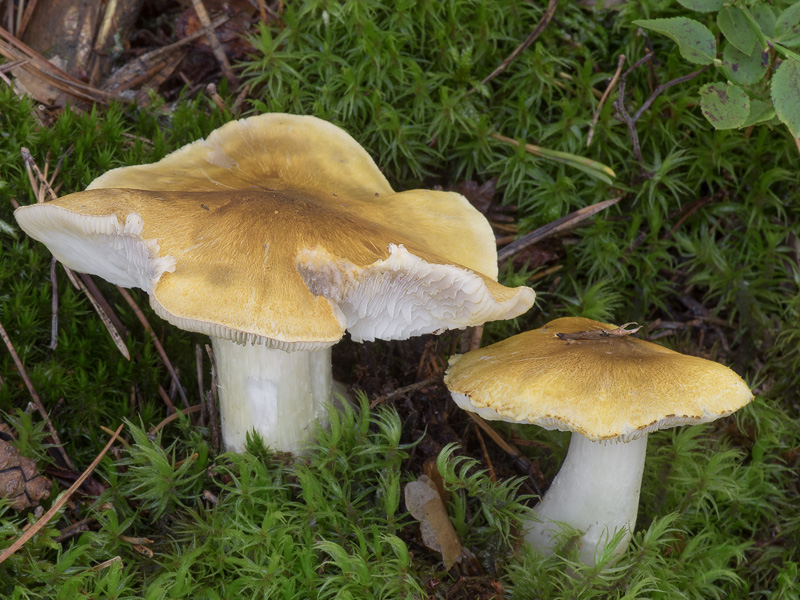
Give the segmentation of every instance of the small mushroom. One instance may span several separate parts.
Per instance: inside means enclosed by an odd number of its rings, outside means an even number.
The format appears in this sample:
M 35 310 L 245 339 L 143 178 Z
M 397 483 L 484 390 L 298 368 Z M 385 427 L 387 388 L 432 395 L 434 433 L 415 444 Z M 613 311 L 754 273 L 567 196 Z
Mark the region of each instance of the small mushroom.
M 487 419 L 535 424 L 544 428 L 573 432 L 567 457 L 544 497 L 535 509 L 541 521 L 529 524 L 525 538 L 534 547 L 547 553 L 554 547 L 560 521 L 581 532 L 578 542 L 580 560 L 591 566 L 616 532 L 624 528 L 626 532 L 613 554 L 624 553 L 635 525 L 648 432 L 680 425 L 706 423 L 735 412 L 754 398 L 746 383 L 730 369 L 712 361 L 684 355 L 655 344 L 630 337 L 631 330 L 582 318 L 559 318 L 534 331 L 525 332 L 488 347 L 452 358 L 444 380 L 456 404 Z
M 14 215 L 24 231 L 45 244 L 60 261 L 76 271 L 96 274 L 115 284 L 147 290 L 154 312 L 179 328 L 211 335 L 217 363 L 223 440 L 228 449 L 242 451 L 248 431 L 255 429 L 275 450 L 294 451 L 304 444 L 310 425 L 322 414 L 331 389 L 330 349 L 348 330 L 354 340 L 399 339 L 518 316 L 532 306 L 535 294 L 529 287 L 510 289 L 497 283 L 496 244 L 488 221 L 460 194 L 425 190 L 395 192 L 365 150 L 340 128 L 314 117 L 270 113 L 229 123 L 153 164 L 119 168 L 100 176 L 84 191 L 44 203 L 19 208 Z

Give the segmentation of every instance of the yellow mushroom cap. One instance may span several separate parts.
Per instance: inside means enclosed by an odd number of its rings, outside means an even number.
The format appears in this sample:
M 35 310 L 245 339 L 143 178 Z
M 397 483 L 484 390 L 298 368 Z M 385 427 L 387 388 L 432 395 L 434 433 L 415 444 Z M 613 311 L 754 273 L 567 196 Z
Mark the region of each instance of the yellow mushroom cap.
M 232 122 L 153 164 L 115 169 L 96 179 L 87 190 L 44 203 L 19 208 L 14 214 L 25 232 L 46 244 L 60 261 L 78 271 L 97 274 L 116 284 L 148 290 L 155 311 L 178 327 L 240 342 L 252 342 L 289 350 L 311 350 L 334 344 L 348 329 L 355 339 L 396 339 L 520 315 L 532 305 L 535 295 L 529 287 L 511 289 L 498 284 L 494 235 L 484 217 L 459 194 L 422 190 L 395 193 L 366 152 L 343 130 L 313 117 L 271 114 Z
M 618 439 L 628 441 L 648 432 L 680 425 L 709 422 L 732 413 L 751 401 L 753 396 L 746 383 L 732 370 L 715 362 L 682 354 L 652 343 L 627 336 L 588 335 L 583 339 L 560 339 L 556 333 L 613 331 L 617 326 L 587 319 L 570 317 L 557 319 L 538 329 L 520 334 L 485 348 L 452 358 L 444 380 L 459 405 L 488 419 L 536 424 L 545 428 L 577 432 L 594 441 Z

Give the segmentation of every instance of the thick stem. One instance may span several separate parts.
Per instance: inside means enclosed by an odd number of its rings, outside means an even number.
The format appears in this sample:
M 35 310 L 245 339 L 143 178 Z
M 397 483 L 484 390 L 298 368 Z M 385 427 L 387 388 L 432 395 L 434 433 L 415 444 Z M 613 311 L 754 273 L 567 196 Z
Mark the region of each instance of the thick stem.
M 241 345 L 228 340 L 212 337 L 212 341 L 217 369 L 223 443 L 226 449 L 239 452 L 244 450 L 247 432 L 254 430 L 260 434 L 267 445 L 278 451 L 296 452 L 304 446 L 315 422 L 324 417 L 332 382 L 330 348 L 316 351 L 300 351 L 290 352 L 251 345 Z
M 600 443 L 591 441 L 579 434 L 573 433 L 566 459 L 546 494 L 535 510 L 542 521 L 533 524 L 524 538 L 539 551 L 550 552 L 556 544 L 560 529 L 556 522 L 564 522 L 583 533 L 578 541 L 580 560 L 586 564 L 593 565 L 613 535 L 623 527 L 627 532 L 614 551 L 616 555 L 622 554 L 626 549 L 636 522 L 641 481 L 646 452 L 647 434 L 627 443 L 617 442 Z

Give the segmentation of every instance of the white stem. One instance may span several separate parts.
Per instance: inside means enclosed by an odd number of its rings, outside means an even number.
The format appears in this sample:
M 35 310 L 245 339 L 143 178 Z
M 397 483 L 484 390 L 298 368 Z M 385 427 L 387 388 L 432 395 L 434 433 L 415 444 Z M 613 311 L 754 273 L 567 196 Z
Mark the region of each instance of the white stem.
M 625 528 L 627 532 L 615 550 L 615 556 L 625 551 L 635 526 L 647 440 L 646 434 L 630 442 L 593 442 L 579 434 L 573 433 L 566 459 L 547 492 L 535 510 L 542 520 L 533 524 L 524 537 L 533 547 L 546 553 L 551 551 L 558 541 L 553 539 L 561 532 L 556 522 L 564 522 L 583 533 L 578 541 L 580 561 L 593 566 L 597 558 L 616 531 Z
M 287 352 L 256 345 L 242 345 L 228 340 L 212 337 L 217 373 L 223 444 L 226 449 L 238 452 L 244 451 L 247 432 L 254 430 L 260 434 L 267 445 L 278 451 L 296 452 L 303 447 L 316 421 L 324 417 L 332 383 L 330 347 L 316 351 L 303 351 Z

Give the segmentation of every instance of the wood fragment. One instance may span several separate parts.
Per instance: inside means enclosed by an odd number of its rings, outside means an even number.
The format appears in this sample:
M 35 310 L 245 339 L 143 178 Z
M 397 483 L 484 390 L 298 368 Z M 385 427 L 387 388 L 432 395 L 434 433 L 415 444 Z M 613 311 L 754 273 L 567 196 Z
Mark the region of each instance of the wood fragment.
M 41 81 L 55 88 L 66 92 L 74 97 L 76 102 L 82 100 L 93 103 L 106 103 L 117 98 L 112 95 L 84 83 L 64 71 L 12 35 L 5 29 L 0 26 L 0 55 L 10 60 L 26 60 L 19 68 L 29 74 L 36 80 Z M 52 100 L 37 97 L 37 100 L 46 104 L 50 104 Z M 20 70 L 15 69 L 15 76 L 19 77 Z M 125 101 L 124 97 L 119 99 Z
M 24 533 L 10 546 L 4 550 L 0 556 L 0 565 L 19 549 L 54 517 L 89 476 L 93 471 L 118 437 L 125 423 L 119 425 L 114 434 L 101 451 L 88 467 L 76 480 L 67 491 L 62 494 L 45 514 L 29 529 Z
M 577 340 L 596 340 L 617 337 L 625 337 L 634 334 L 640 330 L 643 326 L 639 326 L 634 322 L 628 322 L 614 329 L 608 330 L 604 329 L 583 331 L 568 333 L 554 333 L 554 336 L 569 343 Z M 629 329 L 626 328 L 631 325 L 637 326 L 635 328 Z

